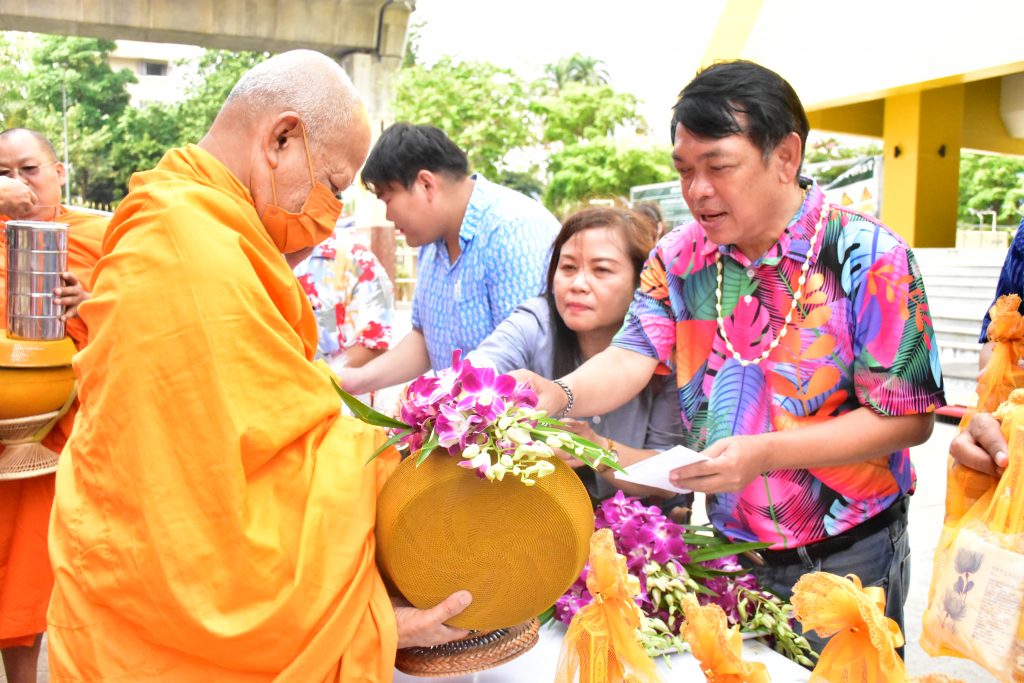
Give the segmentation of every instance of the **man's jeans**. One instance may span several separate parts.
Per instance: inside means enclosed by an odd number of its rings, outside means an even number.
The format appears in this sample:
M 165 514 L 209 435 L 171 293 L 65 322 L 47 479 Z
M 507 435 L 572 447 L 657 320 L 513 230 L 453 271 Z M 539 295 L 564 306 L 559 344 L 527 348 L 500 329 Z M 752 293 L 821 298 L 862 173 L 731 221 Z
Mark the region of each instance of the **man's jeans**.
M 823 571 L 842 576 L 853 574 L 859 577 L 864 587 L 878 586 L 886 590 L 886 616 L 893 619 L 903 630 L 903 609 L 910 576 L 909 542 L 906 516 L 901 516 L 887 527 L 859 541 L 845 550 L 833 554 L 823 560 L 810 558 L 801 547 L 800 552 L 802 562 L 786 565 L 750 566 L 749 562 L 745 562 L 762 587 L 778 595 L 788 601 L 792 595 L 792 588 L 804 573 Z M 813 649 L 819 654 L 828 640 L 820 638 L 812 631 L 804 634 Z M 902 647 L 897 650 L 902 658 L 904 652 Z M 802 631 L 797 623 L 797 633 Z

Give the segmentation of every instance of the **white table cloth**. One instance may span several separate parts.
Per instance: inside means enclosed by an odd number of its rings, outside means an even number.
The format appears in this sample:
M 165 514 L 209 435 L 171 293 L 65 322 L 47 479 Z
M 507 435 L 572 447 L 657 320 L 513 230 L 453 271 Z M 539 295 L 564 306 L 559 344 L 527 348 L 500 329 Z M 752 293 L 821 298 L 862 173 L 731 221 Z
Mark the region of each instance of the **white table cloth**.
M 500 666 L 473 674 L 452 677 L 430 678 L 410 676 L 396 671 L 394 683 L 424 683 L 428 681 L 444 681 L 450 683 L 546 683 L 553 682 L 566 626 L 559 624 L 541 626 L 539 642 L 529 651 L 517 658 Z M 809 671 L 782 656 L 760 641 L 751 639 L 744 641 L 743 655 L 746 660 L 765 662 L 773 683 L 804 683 L 809 680 Z M 705 680 L 697 661 L 690 652 L 670 655 L 668 664 L 660 657 L 655 660 L 664 682 L 676 681 L 699 683 Z

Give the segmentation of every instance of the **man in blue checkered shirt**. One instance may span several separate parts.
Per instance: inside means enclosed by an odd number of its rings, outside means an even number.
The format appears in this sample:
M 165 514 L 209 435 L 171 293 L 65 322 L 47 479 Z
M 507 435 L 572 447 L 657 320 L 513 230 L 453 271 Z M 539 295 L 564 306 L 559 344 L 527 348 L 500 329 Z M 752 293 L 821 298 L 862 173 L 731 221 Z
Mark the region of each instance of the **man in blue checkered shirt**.
M 342 377 L 345 389 L 358 394 L 409 381 L 432 368 L 436 370 L 450 366 L 453 351 L 461 349 L 465 354 L 474 349 L 518 304 L 542 292 L 552 242 L 560 227 L 558 220 L 537 201 L 489 181 L 480 174 L 469 175 L 466 154 L 439 129 L 431 126 L 397 123 L 386 130 L 374 146 L 362 171 L 362 182 L 387 205 L 387 216 L 404 235 L 408 245 L 420 247 L 411 332 L 398 345 L 361 368 L 346 369 Z

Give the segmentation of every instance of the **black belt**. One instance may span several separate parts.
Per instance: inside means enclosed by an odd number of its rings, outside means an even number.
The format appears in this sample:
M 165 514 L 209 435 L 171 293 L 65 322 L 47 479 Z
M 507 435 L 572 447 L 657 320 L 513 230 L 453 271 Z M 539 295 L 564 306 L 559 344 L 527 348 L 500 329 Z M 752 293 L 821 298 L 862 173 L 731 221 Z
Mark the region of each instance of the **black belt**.
M 910 497 L 903 496 L 877 515 L 841 533 L 801 547 L 788 549 L 755 551 L 747 556 L 756 564 L 785 565 L 800 563 L 804 560 L 799 553 L 802 548 L 812 560 L 822 560 L 836 553 L 847 549 L 856 543 L 890 526 L 893 522 L 906 516 Z

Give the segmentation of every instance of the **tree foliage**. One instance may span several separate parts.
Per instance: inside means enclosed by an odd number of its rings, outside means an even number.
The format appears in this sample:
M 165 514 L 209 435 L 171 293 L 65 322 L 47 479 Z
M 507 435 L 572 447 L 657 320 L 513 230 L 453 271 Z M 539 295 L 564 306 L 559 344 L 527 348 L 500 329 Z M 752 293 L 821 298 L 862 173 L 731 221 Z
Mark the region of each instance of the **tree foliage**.
M 959 202 L 958 219 L 968 223 L 978 223 L 978 217 L 970 213 L 970 209 L 978 211 L 997 211 L 997 222 L 1004 224 L 1017 224 L 1021 219 L 1021 214 L 1024 210 L 1024 159 L 1012 157 L 972 153 L 965 153 L 961 156 L 960 167 Z
M 526 146 L 532 142 L 529 122 L 525 117 L 529 101 L 527 84 L 512 72 L 488 63 L 472 62 L 458 62 L 446 57 L 429 67 L 415 65 L 399 73 L 393 110 L 397 120 L 437 126 L 446 132 L 467 154 L 472 168 L 490 178 L 497 180 L 509 167 L 504 158 L 510 150 Z
M 131 173 L 153 167 L 168 149 L 201 139 L 235 82 L 249 68 L 270 55 L 262 53 L 209 50 L 198 60 L 195 74 L 187 90 L 185 100 L 174 105 L 152 104 L 137 109 L 129 106 L 128 84 L 135 82 L 135 76 L 127 70 L 113 71 L 108 64 L 109 53 L 116 47 L 113 41 L 71 37 L 0 33 L 0 80 L 5 86 L 0 92 L 0 122 L 3 128 L 29 127 L 40 131 L 54 143 L 63 158 L 64 96 L 67 104 L 68 156 L 72 194 L 91 204 L 109 204 L 124 196 Z
M 632 186 L 673 180 L 676 176 L 667 149 L 622 148 L 607 140 L 577 142 L 567 146 L 550 157 L 548 165 L 549 181 L 544 193 L 544 203 L 558 214 L 564 214 L 579 204 L 593 198 L 617 198 L 625 201 Z

